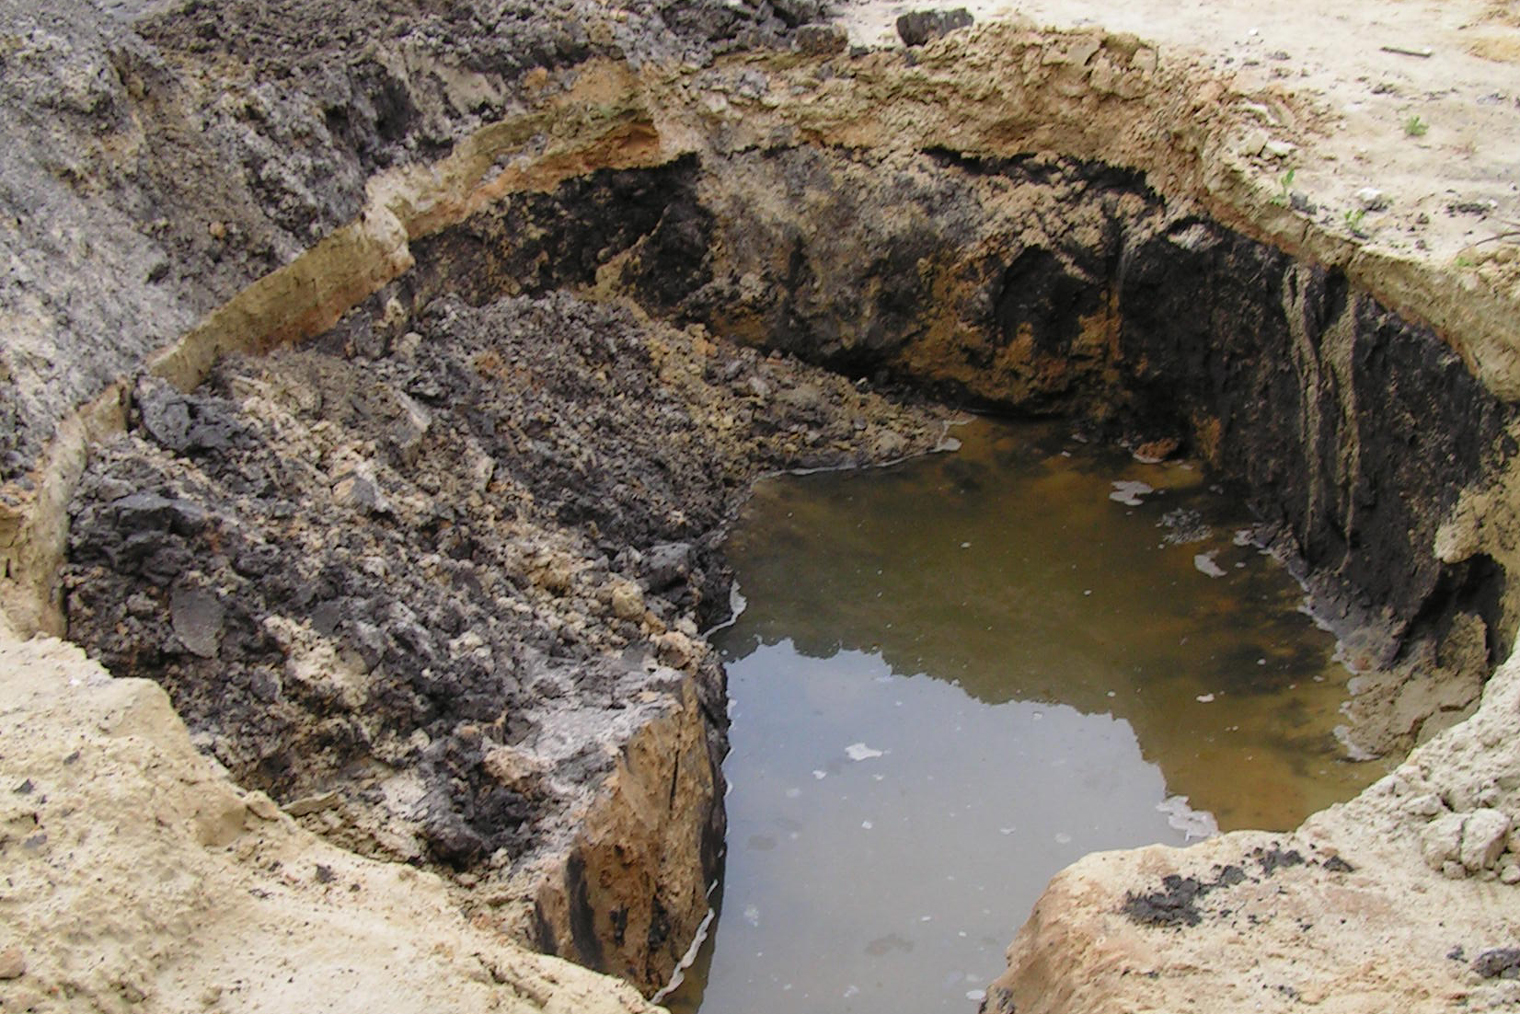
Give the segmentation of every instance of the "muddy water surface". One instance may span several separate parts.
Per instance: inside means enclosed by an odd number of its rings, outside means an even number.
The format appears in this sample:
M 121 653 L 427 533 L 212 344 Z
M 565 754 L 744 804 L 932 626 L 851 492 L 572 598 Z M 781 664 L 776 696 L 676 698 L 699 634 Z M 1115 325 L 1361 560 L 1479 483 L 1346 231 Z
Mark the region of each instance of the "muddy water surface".
M 1286 829 L 1327 804 L 1350 797 L 1382 770 L 1338 760 L 1333 734 L 1349 674 L 1332 660 L 1334 642 L 1301 611 L 1302 593 L 1278 566 L 1239 537 L 1250 519 L 1186 464 L 1150 465 L 1072 441 L 1061 428 L 978 421 L 957 430 L 960 451 L 881 470 L 782 477 L 760 486 L 729 546 L 748 608 L 717 640 L 729 664 L 733 710 L 729 850 L 717 921 L 687 981 L 668 1001 L 676 1012 L 915 1012 L 974 1009 L 982 986 L 1003 968 L 1003 951 L 1051 874 L 1090 851 L 1159 842 L 1181 845 L 1219 826 Z

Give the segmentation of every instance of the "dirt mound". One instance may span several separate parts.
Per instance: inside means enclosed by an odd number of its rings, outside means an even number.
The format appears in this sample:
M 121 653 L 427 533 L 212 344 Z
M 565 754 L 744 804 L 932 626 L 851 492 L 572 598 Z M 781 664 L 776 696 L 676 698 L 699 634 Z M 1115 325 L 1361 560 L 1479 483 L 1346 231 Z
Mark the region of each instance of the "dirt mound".
M 839 378 L 558 293 L 470 307 L 456 298 L 435 299 L 416 320 L 384 322 L 361 312 L 313 349 L 223 361 L 203 388 L 187 395 L 146 377 L 137 384 L 131 432 L 100 449 L 78 490 L 67 573 L 70 636 L 113 668 L 162 682 L 197 738 L 246 786 L 265 789 L 341 842 L 387 858 L 436 862 L 508 885 L 519 906 L 534 903 L 546 866 L 566 853 L 626 746 L 648 724 L 679 709 L 689 679 L 707 726 L 705 815 L 696 831 L 705 858 L 695 897 L 657 899 L 689 939 L 722 845 L 721 758 L 726 749 L 724 675 L 697 632 L 728 611 L 728 577 L 715 552 L 722 525 L 756 474 L 783 467 L 832 465 L 925 450 L 939 439 L 930 414 L 896 406 Z M 519 914 L 514 928 L 525 937 L 539 933 Z
M 7 1010 L 89 1012 L 138 1010 L 251 1012 L 277 1010 L 370 1011 L 579 1011 L 622 1014 L 651 1010 L 632 988 L 556 959 L 525 953 L 483 924 L 470 925 L 437 876 L 404 865 L 369 861 L 317 838 L 283 815 L 263 793 L 242 791 L 193 744 L 161 688 L 146 680 L 114 679 L 75 647 L 43 637 L 23 644 L 0 635 L 0 851 L 6 867 L 6 892 L 0 899 L 0 1006 Z

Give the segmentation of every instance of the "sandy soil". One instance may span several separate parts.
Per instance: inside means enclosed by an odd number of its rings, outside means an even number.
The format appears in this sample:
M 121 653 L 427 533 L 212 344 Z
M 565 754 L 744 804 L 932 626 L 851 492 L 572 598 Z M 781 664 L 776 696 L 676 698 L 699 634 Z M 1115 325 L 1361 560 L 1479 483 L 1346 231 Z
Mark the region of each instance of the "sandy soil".
M 1331 5 L 1233 0 L 1139 0 L 1124 4 L 1063 0 L 884 3 L 879 0 L 844 0 L 840 15 L 856 44 L 900 45 L 892 23 L 903 11 L 965 6 L 981 21 L 1025 18 L 1039 26 L 1067 29 L 1088 26 L 1133 33 L 1168 50 L 1185 55 L 1231 78 L 1238 92 L 1287 91 L 1312 99 L 1312 122 L 1277 124 L 1281 110 L 1261 110 L 1266 134 L 1314 134 L 1312 145 L 1280 156 L 1263 149 L 1260 163 L 1278 174 L 1294 173 L 1289 190 L 1301 191 L 1329 224 L 1346 227 L 1349 212 L 1369 246 L 1432 262 L 1477 268 L 1505 245 L 1491 239 L 1520 228 L 1520 3 L 1465 0 L 1447 3 L 1356 0 Z M 1514 282 L 1513 276 L 1494 265 L 1483 280 Z M 1380 191 L 1385 208 L 1357 196 L 1368 187 Z

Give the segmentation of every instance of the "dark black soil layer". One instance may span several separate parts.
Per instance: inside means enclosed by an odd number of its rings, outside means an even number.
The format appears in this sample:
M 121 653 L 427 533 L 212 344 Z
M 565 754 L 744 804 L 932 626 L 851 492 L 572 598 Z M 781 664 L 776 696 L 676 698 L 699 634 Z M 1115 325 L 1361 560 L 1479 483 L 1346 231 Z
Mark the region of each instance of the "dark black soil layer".
M 1439 641 L 1459 613 L 1483 621 L 1491 665 L 1508 651 L 1511 618 L 1498 615 L 1503 573 L 1487 556 L 1444 564 L 1433 555 L 1436 530 L 1462 491 L 1514 450 L 1502 436 L 1511 410 L 1483 388 L 1435 333 L 1399 318 L 1332 270 L 1309 265 L 1211 222 L 1174 215 L 1136 174 L 1111 167 L 1041 157 L 984 162 L 937 151 L 901 165 L 809 148 L 743 155 L 701 168 L 708 183 L 661 185 L 669 203 L 659 226 L 638 248 L 624 277 L 679 279 L 645 302 L 852 375 L 897 379 L 979 408 L 1076 417 L 1112 439 L 1175 441 L 1235 483 L 1276 537 L 1286 537 L 1323 609 L 1348 634 L 1360 624 L 1372 664 L 1389 664 L 1414 642 Z M 794 213 L 752 212 L 751 207 L 775 208 L 778 191 Z

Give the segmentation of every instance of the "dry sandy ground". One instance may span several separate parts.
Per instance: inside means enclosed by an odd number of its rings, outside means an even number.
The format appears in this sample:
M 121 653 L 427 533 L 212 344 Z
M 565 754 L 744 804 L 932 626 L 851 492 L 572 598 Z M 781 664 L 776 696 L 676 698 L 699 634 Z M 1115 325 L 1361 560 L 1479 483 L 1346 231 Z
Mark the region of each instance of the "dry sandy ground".
M 979 21 L 1025 18 L 1040 26 L 1066 29 L 1091 26 L 1135 34 L 1159 45 L 1163 61 L 1171 50 L 1232 77 L 1240 94 L 1284 89 L 1312 99 L 1313 123 L 1275 124 L 1276 111 L 1262 110 L 1262 125 L 1269 137 L 1279 125 L 1286 136 L 1314 135 L 1312 145 L 1280 156 L 1264 150 L 1261 163 L 1279 175 L 1294 171 L 1290 189 L 1301 191 L 1318 207 L 1317 217 L 1345 227 L 1348 212 L 1370 246 L 1416 258 L 1480 269 L 1482 260 L 1504 245 L 1489 238 L 1520 229 L 1520 4 L 1513 0 L 1436 2 L 1360 0 L 1323 4 L 1270 0 L 1134 0 L 1121 4 L 1087 0 L 1030 0 L 1016 4 L 991 0 L 885 3 L 880 0 L 843 0 L 841 15 L 856 44 L 895 44 L 894 18 L 907 10 L 967 7 Z M 1387 208 L 1356 213 L 1382 202 L 1357 198 L 1368 187 L 1380 191 Z

